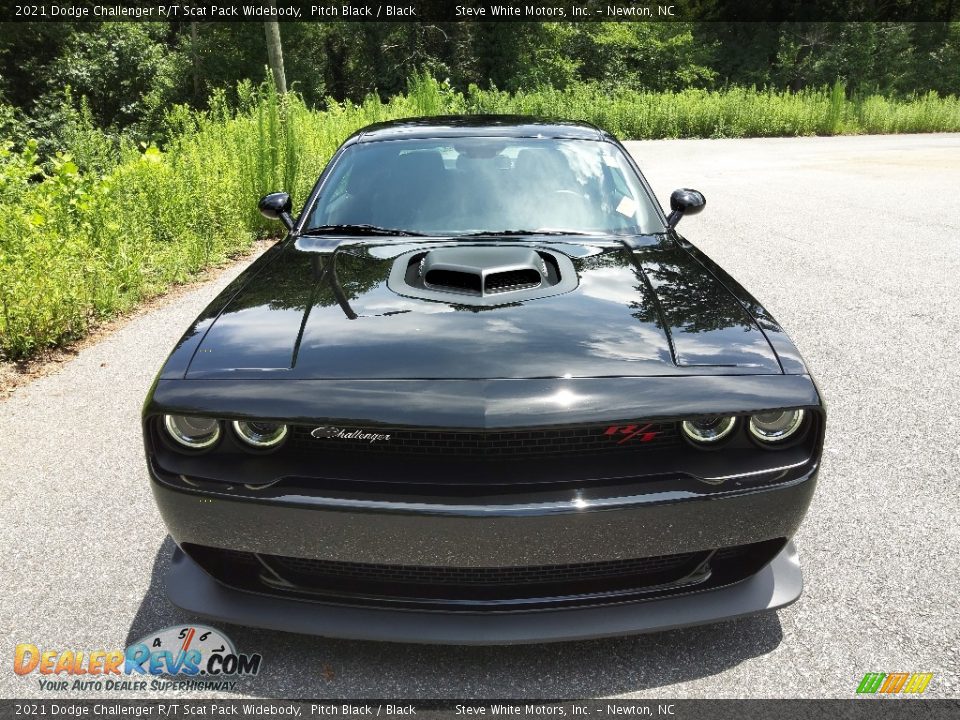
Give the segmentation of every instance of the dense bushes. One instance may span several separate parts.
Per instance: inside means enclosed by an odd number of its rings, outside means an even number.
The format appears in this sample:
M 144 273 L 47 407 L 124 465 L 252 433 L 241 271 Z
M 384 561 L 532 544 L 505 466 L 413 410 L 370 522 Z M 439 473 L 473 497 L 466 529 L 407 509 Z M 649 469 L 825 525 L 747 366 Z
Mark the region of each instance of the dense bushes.
M 480 91 L 473 88 L 464 99 L 467 112 L 519 112 L 588 120 L 623 138 L 744 137 L 950 131 L 960 129 L 960 100 L 954 97 L 940 98 L 934 93 L 904 101 L 895 101 L 875 96 L 847 99 L 843 85 L 838 83 L 834 87 L 800 91 L 795 93 L 734 87 L 723 91 L 688 89 L 675 92 L 608 92 L 596 86 L 582 85 L 562 91 L 550 90 L 512 95 L 495 91 Z
M 0 354 L 13 360 L 81 336 L 94 321 L 125 309 L 244 249 L 256 235 L 273 231 L 256 212 L 256 200 L 269 190 L 288 189 L 301 202 L 328 158 L 347 135 L 368 123 L 399 117 L 451 113 L 521 113 L 589 120 L 624 138 L 773 136 L 854 133 L 960 131 L 960 101 L 931 94 L 902 101 L 873 97 L 846 99 L 843 86 L 791 93 L 736 88 L 715 92 L 692 89 L 667 93 L 626 92 L 610 93 L 589 85 L 516 94 L 474 88 L 460 94 L 427 75 L 411 79 L 408 93 L 383 102 L 373 96 L 360 105 L 329 101 L 326 111 L 309 110 L 296 95 L 277 98 L 269 84 L 257 89 L 243 83 L 238 90 L 239 107 L 229 111 L 222 101 L 213 101 L 211 111 L 200 114 L 174 107 L 167 120 L 176 137 L 161 151 L 154 147 L 136 148 L 80 122 L 69 154 L 42 160 L 33 141 L 17 148 L 12 141 L 0 142 Z

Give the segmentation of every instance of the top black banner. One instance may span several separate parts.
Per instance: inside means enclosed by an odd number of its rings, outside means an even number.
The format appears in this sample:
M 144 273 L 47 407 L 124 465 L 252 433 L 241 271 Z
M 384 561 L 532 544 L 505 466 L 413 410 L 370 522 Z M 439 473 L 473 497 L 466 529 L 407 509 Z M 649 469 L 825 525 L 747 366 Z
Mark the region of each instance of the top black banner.
M 960 13 L 960 0 L 663 0 L 657 3 L 641 0 L 506 0 L 499 2 L 480 0 L 399 0 L 392 2 L 345 0 L 278 0 L 274 1 L 190 0 L 182 2 L 164 2 L 156 0 L 65 0 L 50 2 L 15 2 L 0 7 L 0 22 L 79 22 L 131 21 L 192 22 L 256 22 L 272 19 L 287 22 L 318 22 L 341 21 L 372 22 L 527 22 L 550 21 L 575 22 L 875 22 L 940 22 L 957 20 Z

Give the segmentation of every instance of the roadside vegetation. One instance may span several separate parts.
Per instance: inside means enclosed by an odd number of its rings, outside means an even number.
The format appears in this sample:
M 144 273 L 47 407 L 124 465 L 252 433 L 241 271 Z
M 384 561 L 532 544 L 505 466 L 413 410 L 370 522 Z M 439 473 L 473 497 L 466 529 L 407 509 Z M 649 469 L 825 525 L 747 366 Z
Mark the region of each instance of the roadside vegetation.
M 660 91 L 614 90 L 597 83 L 572 83 L 564 88 L 509 92 L 470 86 L 462 92 L 424 72 L 409 79 L 407 92 L 384 99 L 372 94 L 360 103 L 328 99 L 323 110 L 310 109 L 298 93 L 278 94 L 272 82 L 256 86 L 245 80 L 229 92 L 214 92 L 205 111 L 174 104 L 164 117 L 162 147 L 99 129 L 85 102 L 63 111 L 62 150 L 44 156 L 37 140 L 0 139 L 0 357 L 15 361 L 82 336 L 94 324 L 245 250 L 256 237 L 278 231 L 256 213 L 256 200 L 269 190 L 290 190 L 296 204 L 302 201 L 325 163 L 345 136 L 366 124 L 398 117 L 460 113 L 518 113 L 587 120 L 625 139 L 696 137 L 705 138 L 960 131 L 960 100 L 933 92 L 896 98 L 848 93 L 843 84 L 792 91 L 733 87 L 719 90 L 696 88 Z

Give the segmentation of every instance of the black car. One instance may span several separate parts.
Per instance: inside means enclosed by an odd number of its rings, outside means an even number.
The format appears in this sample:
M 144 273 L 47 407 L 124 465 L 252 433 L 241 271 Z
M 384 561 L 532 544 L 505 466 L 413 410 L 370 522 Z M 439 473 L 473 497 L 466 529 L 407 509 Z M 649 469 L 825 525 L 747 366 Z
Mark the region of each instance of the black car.
M 144 404 L 143 427 L 152 491 L 177 547 L 167 580 L 169 596 L 181 608 L 229 622 L 338 637 L 445 643 L 503 643 L 560 640 L 641 632 L 726 619 L 785 606 L 799 598 L 803 584 L 793 537 L 813 495 L 825 429 L 825 405 L 799 353 L 778 323 L 741 286 L 673 228 L 682 215 L 700 211 L 706 202 L 696 190 L 676 190 L 666 217 L 630 155 L 612 136 L 589 125 L 510 117 L 412 119 L 369 126 L 350 137 L 331 159 L 295 220 L 288 195 L 276 193 L 261 200 L 263 214 L 283 221 L 289 233 L 224 290 L 189 328 L 161 370 Z

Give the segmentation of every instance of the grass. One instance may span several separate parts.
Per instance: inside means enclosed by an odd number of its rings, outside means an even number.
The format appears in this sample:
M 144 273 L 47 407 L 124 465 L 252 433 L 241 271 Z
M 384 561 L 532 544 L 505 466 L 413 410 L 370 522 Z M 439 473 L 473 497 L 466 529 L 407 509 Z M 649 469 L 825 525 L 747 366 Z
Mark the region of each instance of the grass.
M 78 134 L 70 153 L 42 160 L 34 142 L 15 150 L 13 141 L 0 141 L 0 357 L 16 360 L 79 338 L 95 323 L 122 311 L 246 249 L 254 238 L 275 231 L 256 211 L 257 198 L 268 192 L 286 188 L 301 203 L 331 154 L 348 134 L 369 123 L 400 117 L 455 113 L 531 114 L 590 121 L 625 139 L 689 137 L 756 137 L 948 131 L 960 131 L 960 99 L 930 94 L 898 100 L 875 96 L 847 98 L 843 85 L 795 92 L 737 88 L 715 91 L 691 89 L 666 93 L 615 91 L 588 85 L 513 94 L 473 87 L 461 94 L 426 75 L 412 78 L 407 93 L 384 101 L 372 96 L 361 104 L 329 102 L 326 110 L 309 110 L 295 94 L 279 98 L 269 85 L 241 84 L 239 108 L 230 109 L 219 99 L 204 114 L 173 107 L 169 117 L 172 139 L 162 150 L 111 145 L 89 125 Z

